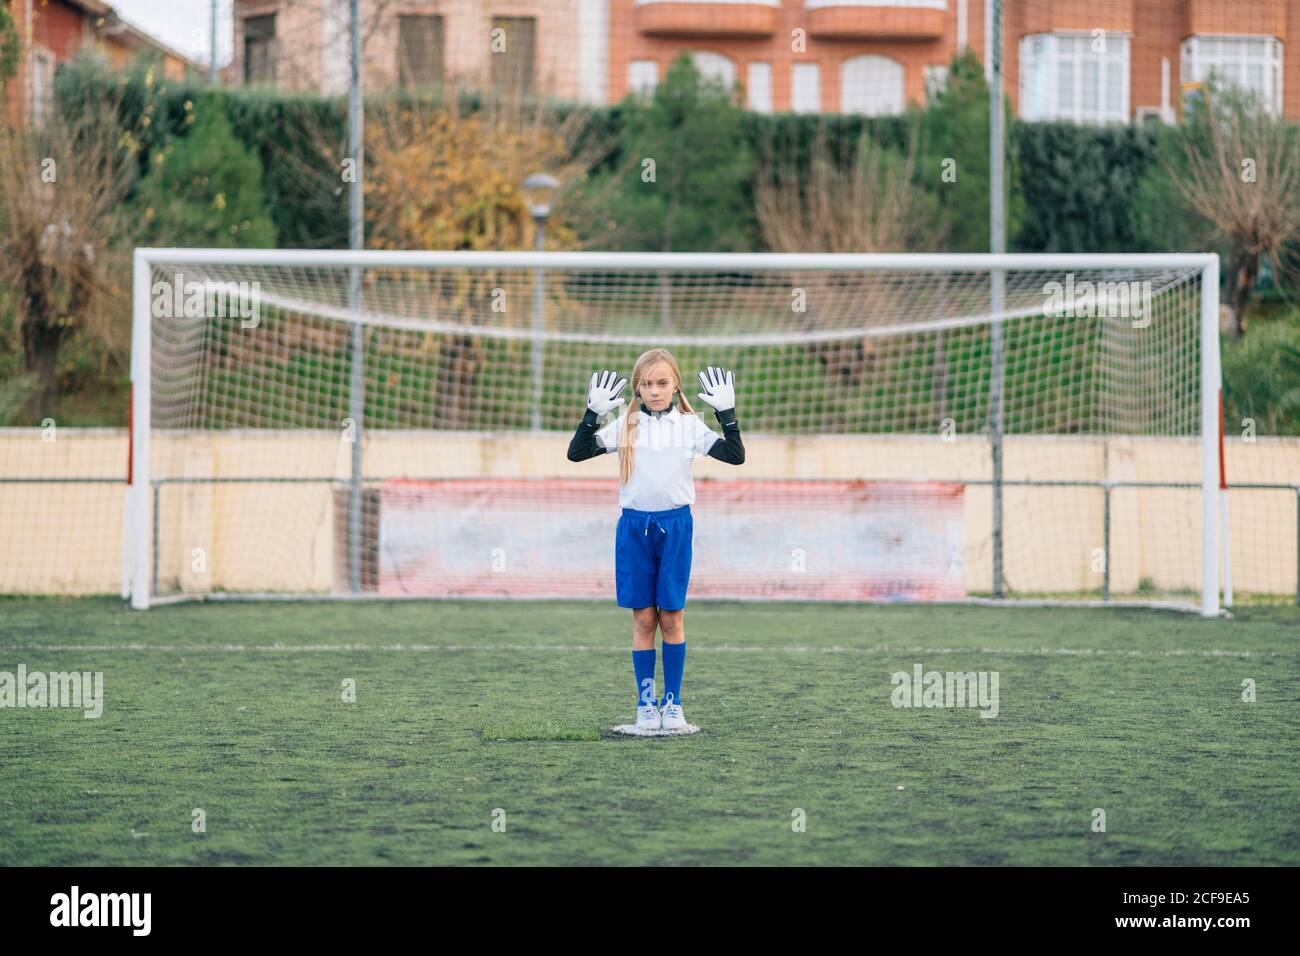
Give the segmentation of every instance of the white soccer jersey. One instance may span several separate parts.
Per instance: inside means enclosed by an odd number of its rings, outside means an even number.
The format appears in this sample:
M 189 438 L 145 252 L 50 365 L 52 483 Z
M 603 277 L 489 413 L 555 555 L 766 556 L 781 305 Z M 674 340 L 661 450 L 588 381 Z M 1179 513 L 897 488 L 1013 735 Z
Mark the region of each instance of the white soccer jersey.
M 645 511 L 661 511 L 695 503 L 695 490 L 691 472 L 694 456 L 707 454 L 712 445 L 722 438 L 695 414 L 684 414 L 674 405 L 667 410 L 651 414 L 639 408 L 634 466 L 629 481 L 620 487 L 619 506 Z M 596 433 L 596 441 L 610 453 L 616 452 L 622 440 L 623 419 L 622 414 Z

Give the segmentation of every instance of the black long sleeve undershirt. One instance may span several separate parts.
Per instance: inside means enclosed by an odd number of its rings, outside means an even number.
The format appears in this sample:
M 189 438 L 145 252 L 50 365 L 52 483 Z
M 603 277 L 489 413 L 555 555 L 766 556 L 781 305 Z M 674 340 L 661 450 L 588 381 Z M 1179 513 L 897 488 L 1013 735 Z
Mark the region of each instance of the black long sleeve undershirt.
M 734 408 L 716 412 L 716 416 L 724 431 L 723 438 L 713 443 L 708 452 L 709 456 L 721 461 L 736 465 L 744 464 L 745 458 L 745 451 L 741 437 L 741 431 Z
M 568 451 L 568 460 L 575 462 L 583 461 L 605 453 L 606 449 L 600 446 L 595 437 L 599 422 L 599 417 L 589 407 L 585 413 L 570 444 Z
M 724 435 L 710 447 L 708 455 L 718 460 L 736 465 L 744 464 L 745 453 L 739 424 L 734 409 L 727 409 L 715 414 L 724 431 Z M 569 461 L 578 462 L 602 455 L 608 451 L 595 439 L 600 419 L 593 410 L 587 409 L 570 443 L 567 456 Z

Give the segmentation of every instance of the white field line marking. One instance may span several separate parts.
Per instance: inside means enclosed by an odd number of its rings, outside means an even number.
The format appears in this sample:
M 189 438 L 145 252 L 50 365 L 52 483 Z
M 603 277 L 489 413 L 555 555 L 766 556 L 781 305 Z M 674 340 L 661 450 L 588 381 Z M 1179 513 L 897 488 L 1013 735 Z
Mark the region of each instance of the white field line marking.
M 267 645 L 223 644 L 134 644 L 0 644 L 0 651 L 81 652 L 148 652 L 224 653 L 265 652 L 281 653 L 442 652 L 509 651 L 626 653 L 628 647 L 621 645 L 511 644 L 289 644 L 279 643 Z M 719 653 L 866 654 L 885 653 L 908 654 L 964 654 L 969 653 L 1037 657 L 1060 656 L 1109 657 L 1295 657 L 1300 652 L 1211 649 L 1178 649 L 1162 650 L 1065 648 L 929 647 L 901 647 L 878 645 L 860 647 L 789 645 L 785 646 L 715 645 L 698 642 L 691 645 L 691 653 Z

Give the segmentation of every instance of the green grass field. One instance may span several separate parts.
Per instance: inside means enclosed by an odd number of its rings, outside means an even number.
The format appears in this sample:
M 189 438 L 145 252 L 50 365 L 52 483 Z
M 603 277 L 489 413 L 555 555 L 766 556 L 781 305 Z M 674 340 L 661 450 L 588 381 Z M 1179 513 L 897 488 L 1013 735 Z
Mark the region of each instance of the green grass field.
M 1299 864 L 1300 854 L 1300 608 L 1257 607 L 1218 622 L 1158 611 L 696 603 L 687 612 L 686 715 L 702 732 L 683 738 L 631 739 L 609 735 L 634 712 L 628 613 L 607 603 L 437 603 L 184 605 L 133 613 L 112 600 L 0 600 L 0 671 L 103 671 L 106 709 L 97 720 L 70 709 L 0 709 L 0 863 L 13 865 L 294 864 Z M 998 672 L 1000 713 L 987 720 L 977 710 L 893 708 L 890 674 L 925 669 Z M 1092 832 L 1093 808 L 1105 809 L 1106 832 Z M 1257 701 L 1242 702 L 1242 681 L 1255 680 Z M 806 833 L 791 828 L 795 808 L 806 812 Z M 206 814 L 206 833 L 191 830 L 196 807 Z M 356 702 L 342 700 L 346 679 L 355 680 Z M 504 811 L 505 832 L 492 829 L 497 810 Z

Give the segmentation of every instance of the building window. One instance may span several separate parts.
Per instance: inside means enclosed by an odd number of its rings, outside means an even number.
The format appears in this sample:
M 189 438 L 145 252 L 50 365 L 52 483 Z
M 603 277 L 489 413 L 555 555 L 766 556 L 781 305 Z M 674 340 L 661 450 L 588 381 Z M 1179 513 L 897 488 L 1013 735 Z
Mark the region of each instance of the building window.
M 904 106 L 904 88 L 903 67 L 899 62 L 882 56 L 872 55 L 862 55 L 845 60 L 841 67 L 840 111 L 846 113 L 860 113 L 870 115 L 884 115 L 902 113 Z
M 535 17 L 494 17 L 492 21 L 491 76 L 494 87 L 520 93 L 532 93 L 535 87 L 535 72 L 537 33 Z
M 1194 36 L 1183 40 L 1181 50 L 1181 80 L 1185 87 L 1203 83 L 1213 76 L 1220 84 L 1244 91 L 1256 97 L 1264 109 L 1275 114 L 1280 113 L 1282 105 L 1282 43 L 1273 37 L 1230 37 Z
M 443 80 L 444 34 L 443 17 L 435 15 L 398 15 L 399 48 L 399 82 L 404 87 L 437 85 Z
M 948 74 L 948 65 L 928 65 L 923 67 L 923 79 L 926 102 L 932 102 L 944 92 L 947 86 Z
M 1046 34 L 1026 35 L 1020 41 L 1021 115 L 1028 120 L 1064 120 L 1089 123 L 1126 122 L 1129 114 L 1129 38 L 1111 33 L 1097 39 L 1090 35 Z
M 244 82 L 249 83 L 273 83 L 275 79 L 275 45 L 276 41 L 275 14 L 245 18 L 244 23 Z
M 718 81 L 730 95 L 736 81 L 736 70 L 734 62 L 725 56 L 710 51 L 697 51 L 692 53 L 692 60 L 696 69 L 704 79 Z
M 326 95 L 340 94 L 348 89 L 350 81 L 350 44 L 349 13 L 347 0 L 323 0 L 321 24 L 322 36 L 321 65 L 321 92 Z
M 634 60 L 629 63 L 629 77 L 628 88 L 630 93 L 649 96 L 653 93 L 658 81 L 658 65 L 656 61 L 648 60 Z
M 56 57 L 52 51 L 44 47 L 34 46 L 31 51 L 32 74 L 30 88 L 30 115 L 34 126 L 39 127 L 45 124 L 52 110 L 54 79 L 56 68 Z
M 812 113 L 819 112 L 821 108 L 820 82 L 820 66 L 814 63 L 797 63 L 792 66 L 791 83 L 791 109 L 797 113 Z
M 805 9 L 813 9 L 844 6 L 849 7 L 898 7 L 925 8 L 943 10 L 947 10 L 948 0 L 805 0 Z M 687 0 L 687 2 L 719 2 L 719 0 Z M 750 0 L 720 0 L 720 2 L 750 2 Z M 660 2 L 660 0 L 637 0 L 638 3 L 647 2 Z M 777 5 L 774 1 L 771 5 Z
M 765 62 L 755 62 L 748 65 L 747 74 L 747 106 L 749 110 L 757 112 L 768 113 L 772 112 L 771 65 Z

